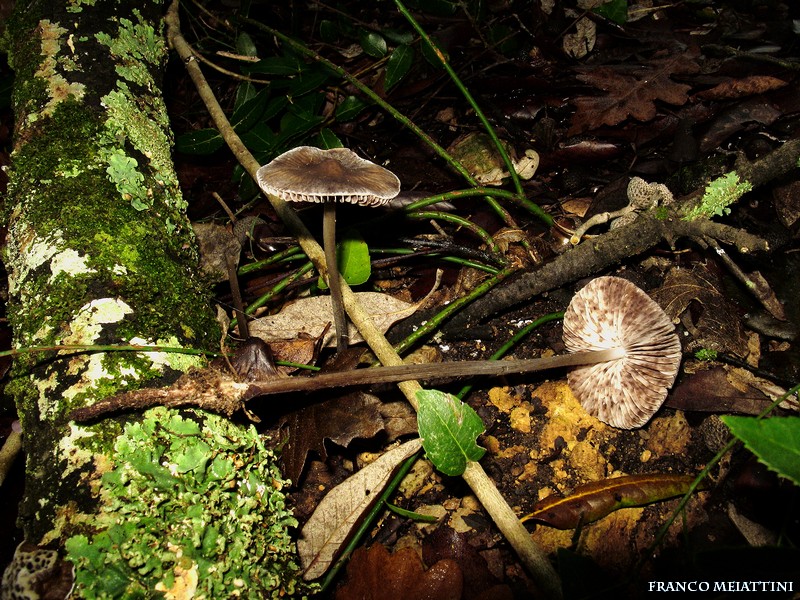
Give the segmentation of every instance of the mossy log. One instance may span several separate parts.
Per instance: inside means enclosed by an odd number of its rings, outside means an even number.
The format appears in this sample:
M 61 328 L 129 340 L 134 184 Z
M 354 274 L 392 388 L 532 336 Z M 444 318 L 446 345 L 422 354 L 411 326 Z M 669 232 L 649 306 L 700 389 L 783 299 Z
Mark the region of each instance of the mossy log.
M 73 344 L 139 344 L 216 349 L 220 336 L 209 295 L 199 275 L 196 246 L 171 158 L 172 137 L 160 86 L 168 50 L 163 38 L 163 3 L 47 1 L 21 2 L 7 29 L 8 52 L 16 75 L 13 99 L 15 134 L 6 207 L 8 234 L 5 261 L 9 276 L 8 312 L 16 348 Z M 75 565 L 76 597 L 151 597 L 153 590 L 174 591 L 179 584 L 205 591 L 206 597 L 266 597 L 295 591 L 279 572 L 296 573 L 288 527 L 295 523 L 284 506 L 279 472 L 255 431 L 203 412 L 161 409 L 82 426 L 68 420 L 68 413 L 116 392 L 170 380 L 203 360 L 197 356 L 167 353 L 60 351 L 17 358 L 7 391 L 14 397 L 23 429 L 26 460 L 26 485 L 19 520 L 26 542 L 4 574 L 2 597 L 31 583 L 24 562 L 38 553 L 45 589 L 70 576 L 69 560 Z

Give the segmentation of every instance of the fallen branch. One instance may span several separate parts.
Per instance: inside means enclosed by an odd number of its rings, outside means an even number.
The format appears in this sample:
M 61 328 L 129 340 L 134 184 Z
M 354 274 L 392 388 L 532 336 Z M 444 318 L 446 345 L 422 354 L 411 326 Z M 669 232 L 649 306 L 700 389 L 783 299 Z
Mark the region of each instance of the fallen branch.
M 562 287 L 581 278 L 601 273 L 609 267 L 620 264 L 626 259 L 644 253 L 663 241 L 671 243 L 680 238 L 712 238 L 723 244 L 734 246 L 741 253 L 764 252 L 770 249 L 765 240 L 739 229 L 705 219 L 685 221 L 680 217 L 699 204 L 704 192 L 700 189 L 676 201 L 665 220 L 657 218 L 655 210 L 643 213 L 633 222 L 582 243 L 535 271 L 526 272 L 510 279 L 473 303 L 443 326 L 442 331 L 450 340 L 491 336 L 491 331 L 479 326 L 480 321 L 540 294 Z M 800 153 L 800 140 L 790 140 L 781 147 L 757 161 L 743 163 L 736 166 L 736 171 L 742 180 L 750 182 L 754 188 L 767 183 L 796 167 Z

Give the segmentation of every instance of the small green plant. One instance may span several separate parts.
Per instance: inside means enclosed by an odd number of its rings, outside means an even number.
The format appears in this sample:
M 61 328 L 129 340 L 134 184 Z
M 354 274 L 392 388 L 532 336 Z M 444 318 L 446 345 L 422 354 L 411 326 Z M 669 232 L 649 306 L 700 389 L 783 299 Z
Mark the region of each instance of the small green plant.
M 702 348 L 697 350 L 694 355 L 696 359 L 703 361 L 711 361 L 716 360 L 718 355 L 716 350 L 706 348 Z
M 741 196 L 752 190 L 752 184 L 746 181 L 740 182 L 739 176 L 734 170 L 719 178 L 711 182 L 706 188 L 700 204 L 686 214 L 684 220 L 690 221 L 700 218 L 711 218 L 715 216 L 722 216 L 730 214 L 729 206 L 736 202 Z

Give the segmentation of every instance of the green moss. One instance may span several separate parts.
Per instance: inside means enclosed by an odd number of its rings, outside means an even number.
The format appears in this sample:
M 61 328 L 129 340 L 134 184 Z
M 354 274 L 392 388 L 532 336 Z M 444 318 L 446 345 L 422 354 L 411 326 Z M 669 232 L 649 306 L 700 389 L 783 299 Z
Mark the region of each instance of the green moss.
M 96 532 L 89 536 L 77 535 L 66 541 L 67 556 L 76 566 L 76 598 L 153 598 L 177 589 L 181 584 L 196 585 L 196 595 L 208 598 L 279 598 L 308 592 L 310 588 L 301 582 L 290 530 L 297 525 L 286 505 L 281 477 L 272 455 L 253 428 L 237 426 L 220 417 L 205 415 L 197 421 L 183 417 L 175 410 L 157 408 L 147 412 L 142 422 L 128 425 L 115 444 L 114 467 L 103 475 L 101 494 L 105 505 L 96 521 Z

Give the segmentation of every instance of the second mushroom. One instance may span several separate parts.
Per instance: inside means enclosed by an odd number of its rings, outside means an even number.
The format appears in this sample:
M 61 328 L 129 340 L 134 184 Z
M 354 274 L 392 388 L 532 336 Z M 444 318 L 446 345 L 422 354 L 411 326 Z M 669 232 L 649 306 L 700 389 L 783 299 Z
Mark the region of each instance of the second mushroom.
M 257 180 L 262 190 L 266 193 L 291 202 L 323 203 L 323 245 L 325 253 L 328 285 L 330 289 L 337 347 L 337 351 L 343 350 L 348 344 L 348 327 L 342 297 L 340 276 L 336 256 L 336 203 L 347 203 L 369 206 L 380 206 L 386 204 L 400 192 L 400 181 L 391 171 L 362 158 L 349 149 L 339 148 L 325 150 L 308 146 L 300 146 L 282 154 L 257 171 Z

